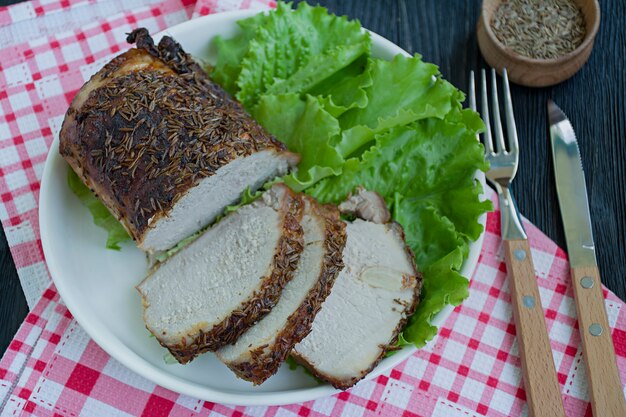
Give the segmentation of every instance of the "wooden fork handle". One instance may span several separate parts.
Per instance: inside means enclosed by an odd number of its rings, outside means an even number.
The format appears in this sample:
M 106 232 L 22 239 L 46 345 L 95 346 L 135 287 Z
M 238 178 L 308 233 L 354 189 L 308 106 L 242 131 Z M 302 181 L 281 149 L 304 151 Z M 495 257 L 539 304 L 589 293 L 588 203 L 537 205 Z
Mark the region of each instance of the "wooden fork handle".
M 529 245 L 527 240 L 504 240 L 505 255 L 511 292 L 512 303 L 522 367 L 524 383 L 529 410 L 529 415 L 533 417 L 564 417 L 565 413 L 546 326 Z
M 626 405 L 621 382 L 616 364 L 614 348 L 606 313 L 599 272 L 597 266 L 571 268 L 571 274 L 580 332 L 582 341 L 584 362 L 585 362 L 590 389 L 592 410 L 595 417 L 626 417 Z

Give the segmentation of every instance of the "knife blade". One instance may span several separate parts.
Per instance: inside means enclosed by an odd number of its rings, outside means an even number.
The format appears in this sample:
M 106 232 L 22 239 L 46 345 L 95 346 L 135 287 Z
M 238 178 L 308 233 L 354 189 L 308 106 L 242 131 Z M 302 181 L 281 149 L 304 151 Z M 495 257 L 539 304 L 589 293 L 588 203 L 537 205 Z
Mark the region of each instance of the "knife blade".
M 590 390 L 593 415 L 597 417 L 626 417 L 626 404 L 615 359 L 615 353 L 605 307 L 599 271 L 597 265 L 586 184 L 577 140 L 571 123 L 562 110 L 554 102 L 548 100 L 548 115 L 550 126 L 550 137 L 557 193 L 569 256 L 572 282 L 581 337 Z
M 557 194 L 561 211 L 568 251 L 570 255 L 570 263 L 572 267 L 597 265 L 585 178 L 578 143 L 572 125 L 561 109 L 554 102 L 549 101 L 548 110 L 554 169 L 556 180 Z

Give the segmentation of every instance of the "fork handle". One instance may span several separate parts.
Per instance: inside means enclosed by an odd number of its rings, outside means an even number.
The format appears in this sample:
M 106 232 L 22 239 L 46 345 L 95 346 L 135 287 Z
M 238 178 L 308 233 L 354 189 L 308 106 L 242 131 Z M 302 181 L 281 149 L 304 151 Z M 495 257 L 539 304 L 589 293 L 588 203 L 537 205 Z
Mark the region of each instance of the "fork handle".
M 556 375 L 556 371 L 544 318 L 544 313 L 542 307 L 528 240 L 504 240 L 505 256 L 511 292 L 512 303 L 522 367 L 524 382 L 530 417 L 565 417 L 560 388 Z
M 571 273 L 583 350 L 583 354 L 590 388 L 592 410 L 595 417 L 621 417 L 626 416 L 626 406 L 615 358 L 615 352 L 606 313 L 599 272 L 596 266 L 571 268 Z

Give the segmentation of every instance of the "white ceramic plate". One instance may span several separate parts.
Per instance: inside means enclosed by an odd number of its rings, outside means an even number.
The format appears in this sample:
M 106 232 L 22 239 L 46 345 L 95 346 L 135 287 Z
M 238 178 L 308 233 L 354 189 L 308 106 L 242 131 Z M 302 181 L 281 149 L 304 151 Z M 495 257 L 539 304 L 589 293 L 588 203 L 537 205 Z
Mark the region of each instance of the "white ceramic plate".
M 145 256 L 131 243 L 124 244 L 120 252 L 105 249 L 106 233 L 93 223 L 89 213 L 67 187 L 67 165 L 59 155 L 57 138 L 52 144 L 44 171 L 40 196 L 40 223 L 42 243 L 49 270 L 63 300 L 83 329 L 111 356 L 140 375 L 166 388 L 201 399 L 228 404 L 247 405 L 275 405 L 306 401 L 333 394 L 337 391 L 328 385 L 319 385 L 300 370 L 292 371 L 285 366 L 273 377 L 257 388 L 238 378 L 211 354 L 205 354 L 186 366 L 165 364 L 163 358 L 164 351 L 148 333 L 143 324 L 140 298 L 134 288 L 144 275 L 147 267 Z M 164 34 L 171 35 L 192 55 L 213 63 L 216 55 L 210 41 L 218 34 L 229 38 L 237 33 L 236 21 L 255 14 L 249 10 L 207 16 L 175 26 L 156 36 L 157 41 Z M 373 54 L 378 57 L 388 59 L 399 53 L 407 55 L 402 49 L 372 32 Z M 367 378 L 371 378 L 395 366 L 413 353 L 415 348 L 406 347 L 398 353 L 384 360 Z M 475 267 L 482 244 L 482 237 L 471 245 L 470 254 L 462 269 L 462 274 L 469 278 Z M 453 310 L 449 306 L 436 316 L 433 324 L 440 326 Z M 480 221 L 485 224 L 485 216 Z

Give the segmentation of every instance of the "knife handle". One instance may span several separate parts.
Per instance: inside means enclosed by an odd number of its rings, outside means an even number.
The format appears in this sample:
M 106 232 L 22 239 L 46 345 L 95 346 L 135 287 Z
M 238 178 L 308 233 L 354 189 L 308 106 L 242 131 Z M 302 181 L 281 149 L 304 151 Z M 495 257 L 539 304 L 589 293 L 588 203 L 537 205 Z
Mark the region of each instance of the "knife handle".
M 615 354 L 610 328 L 608 323 L 599 271 L 596 266 L 571 268 L 571 275 L 575 298 L 579 326 L 582 342 L 584 362 L 585 362 L 590 389 L 592 410 L 595 417 L 626 417 L 626 405 L 622 387 L 616 363 Z
M 504 244 L 507 269 L 509 276 L 512 303 L 520 354 L 525 388 L 530 417 L 565 417 L 561 394 L 546 326 L 529 245 L 527 240 L 505 240 Z

